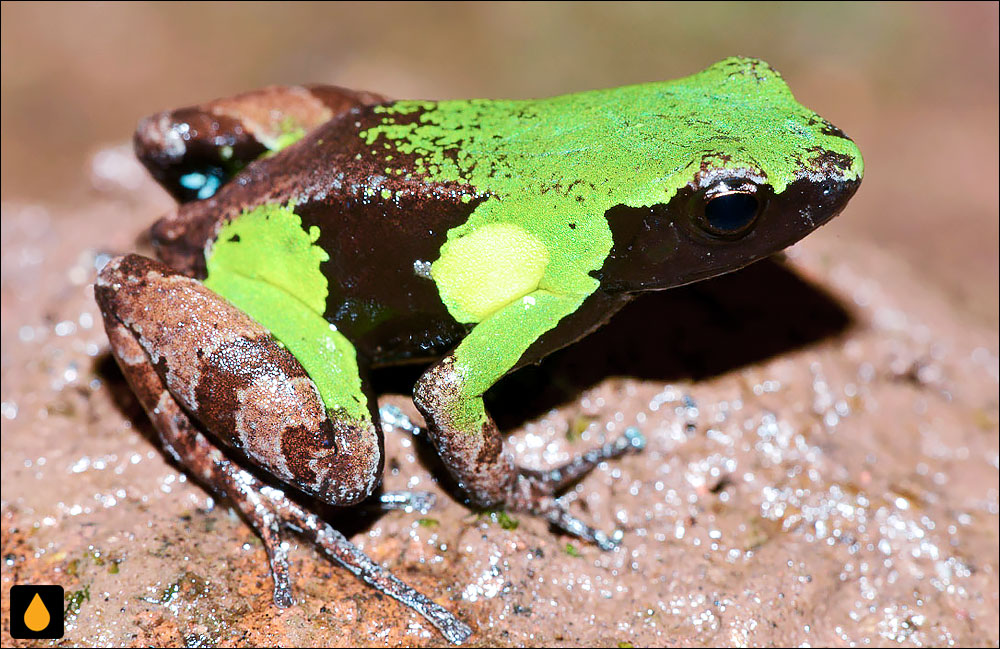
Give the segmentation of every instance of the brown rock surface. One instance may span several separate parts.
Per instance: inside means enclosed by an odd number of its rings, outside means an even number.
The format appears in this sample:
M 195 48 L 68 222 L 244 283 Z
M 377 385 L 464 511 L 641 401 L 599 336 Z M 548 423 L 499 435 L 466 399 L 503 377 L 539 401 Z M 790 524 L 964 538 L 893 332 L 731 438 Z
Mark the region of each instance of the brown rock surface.
M 413 439 L 397 430 L 387 434 L 387 489 L 430 489 L 440 495 L 438 508 L 428 514 L 344 515 L 341 524 L 367 552 L 473 625 L 475 644 L 534 645 L 613 644 L 653 645 L 911 643 L 996 644 L 997 638 L 998 413 L 996 335 L 963 320 L 897 262 L 872 246 L 827 236 L 823 230 L 792 250 L 785 265 L 769 261 L 700 285 L 645 296 L 599 333 L 499 385 L 492 401 L 522 461 L 544 467 L 636 424 L 650 438 L 646 452 L 603 466 L 568 494 L 574 509 L 603 528 L 626 530 L 622 548 L 608 554 L 554 533 L 538 520 L 518 515 L 516 530 L 471 513 L 436 484 L 433 463 Z M 11 583 L 55 582 L 76 593 L 64 641 L 74 644 L 437 644 L 441 639 L 415 614 L 367 588 L 305 546 L 293 551 L 298 605 L 282 612 L 272 606 L 263 549 L 254 534 L 225 506 L 219 506 L 163 455 L 108 355 L 90 285 L 101 250 L 129 248 L 141 224 L 108 236 L 137 207 L 112 197 L 65 218 L 36 205 L 5 205 L 3 215 L 3 602 Z M 413 374 L 395 370 L 379 377 L 391 391 Z M 417 417 L 406 397 L 383 398 Z

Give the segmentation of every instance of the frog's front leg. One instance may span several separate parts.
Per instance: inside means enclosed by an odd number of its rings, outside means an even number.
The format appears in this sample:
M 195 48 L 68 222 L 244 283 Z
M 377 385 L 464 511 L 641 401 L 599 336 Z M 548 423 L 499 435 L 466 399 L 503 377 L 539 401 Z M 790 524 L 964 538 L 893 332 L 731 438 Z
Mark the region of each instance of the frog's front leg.
M 312 513 L 226 456 L 219 443 L 238 449 L 249 460 L 283 480 L 338 506 L 366 499 L 376 486 L 381 472 L 381 438 L 373 421 L 359 427 L 330 421 L 315 386 L 293 356 L 273 340 L 265 329 L 196 281 L 172 272 L 157 262 L 133 255 L 111 260 L 100 273 L 95 291 L 116 360 L 160 435 L 165 449 L 217 495 L 229 498 L 261 536 L 271 564 L 276 605 L 285 606 L 292 604 L 285 537 L 292 530 L 304 536 L 363 580 L 421 613 L 455 643 L 464 640 L 471 631 L 442 607 L 414 591 L 361 553 L 342 535 Z M 196 420 L 212 437 L 202 434 Z
M 579 307 L 582 298 L 560 295 L 544 290 L 535 290 L 494 313 L 478 324 L 453 352 L 427 370 L 416 383 L 413 400 L 427 422 L 430 437 L 446 465 L 475 504 L 483 508 L 506 508 L 530 512 L 544 517 L 554 525 L 576 536 L 594 542 L 604 549 L 614 548 L 618 539 L 591 528 L 569 514 L 555 497 L 558 491 L 582 477 L 602 461 L 619 456 L 630 450 L 640 450 L 645 442 L 637 430 L 631 430 L 622 438 L 585 454 L 560 467 L 545 471 L 531 470 L 517 467 L 509 450 L 505 449 L 501 433 L 484 406 L 482 396 L 488 388 L 515 366 L 532 341 Z M 524 334 L 512 340 L 511 331 Z

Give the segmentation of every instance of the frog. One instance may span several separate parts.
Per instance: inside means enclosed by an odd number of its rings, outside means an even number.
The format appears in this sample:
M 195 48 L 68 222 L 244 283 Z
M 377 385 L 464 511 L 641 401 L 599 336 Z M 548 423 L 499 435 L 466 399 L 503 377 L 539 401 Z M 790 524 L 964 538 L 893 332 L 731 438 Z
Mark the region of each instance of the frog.
M 613 552 L 623 534 L 595 529 L 570 512 L 559 495 L 598 465 L 643 448 L 646 440 L 637 428 L 560 466 L 542 470 L 520 467 L 482 398 L 502 378 L 588 335 L 639 294 L 676 287 L 734 271 L 786 248 L 839 214 L 861 184 L 864 165 L 859 149 L 843 131 L 797 102 L 780 74 L 762 60 L 733 56 L 685 78 L 529 100 L 393 101 L 381 95 L 331 86 L 278 86 L 158 114 L 141 121 L 134 138 L 138 158 L 179 204 L 149 229 L 157 260 L 133 254 L 114 257 L 97 273 L 95 293 L 115 359 L 171 456 L 213 493 L 232 502 L 263 540 L 273 580 L 273 601 L 282 608 L 293 604 L 286 538 L 296 533 L 369 584 L 425 616 L 450 642 L 464 642 L 472 630 L 448 610 L 410 587 L 358 550 L 320 515 L 318 505 L 346 508 L 367 502 L 412 503 L 413 494 L 378 494 L 384 465 L 383 425 L 400 414 L 379 409 L 369 376 L 376 367 L 418 362 L 426 366 L 413 388 L 413 403 L 425 422 L 422 428 L 469 506 L 480 511 L 513 511 L 542 517 L 558 530 Z

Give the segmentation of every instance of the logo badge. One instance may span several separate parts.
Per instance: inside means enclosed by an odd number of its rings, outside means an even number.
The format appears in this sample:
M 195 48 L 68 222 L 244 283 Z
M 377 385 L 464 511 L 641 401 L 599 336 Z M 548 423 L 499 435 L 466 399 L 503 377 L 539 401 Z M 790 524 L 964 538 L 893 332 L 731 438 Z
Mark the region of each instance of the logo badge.
M 64 590 L 62 586 L 54 585 L 14 585 L 10 591 L 10 636 L 16 639 L 58 639 L 64 636 Z

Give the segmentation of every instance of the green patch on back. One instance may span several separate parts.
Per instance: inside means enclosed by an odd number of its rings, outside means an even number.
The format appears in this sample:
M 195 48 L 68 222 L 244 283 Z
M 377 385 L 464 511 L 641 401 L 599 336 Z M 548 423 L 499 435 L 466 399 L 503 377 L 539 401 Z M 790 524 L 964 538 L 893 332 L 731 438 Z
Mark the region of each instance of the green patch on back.
M 577 306 L 599 286 L 591 274 L 602 266 L 614 242 L 604 212 L 617 205 L 640 207 L 665 204 L 702 169 L 732 169 L 763 175 L 778 194 L 799 177 L 820 173 L 850 179 L 860 178 L 864 167 L 857 147 L 816 114 L 798 103 L 781 77 L 764 62 L 731 57 L 685 79 L 534 100 L 513 101 L 473 100 L 436 102 L 404 101 L 375 109 L 383 114 L 382 123 L 360 133 L 374 156 L 386 160 L 386 174 L 414 174 L 431 182 L 461 182 L 485 199 L 465 223 L 449 231 L 438 267 L 460 240 L 497 223 L 512 223 L 546 247 L 548 260 L 537 288 L 574 299 Z M 471 322 L 467 290 L 454 290 L 440 279 L 461 274 L 457 266 L 444 273 L 434 272 L 442 300 L 456 320 Z M 513 350 L 524 349 L 543 332 L 507 330 L 503 343 Z M 399 168 L 394 152 L 416 157 L 410 170 Z M 475 271 L 475 260 L 468 260 L 467 273 Z
M 329 284 L 318 266 L 329 258 L 327 253 L 315 244 L 320 230 L 314 226 L 307 231 L 303 229 L 300 217 L 294 213 L 292 204 L 285 206 L 271 204 L 259 206 L 224 225 L 206 258 L 208 274 L 204 284 L 265 327 L 296 357 L 316 385 L 331 416 L 346 415 L 357 422 L 370 420 L 366 398 L 362 390 L 355 349 L 324 317 Z

